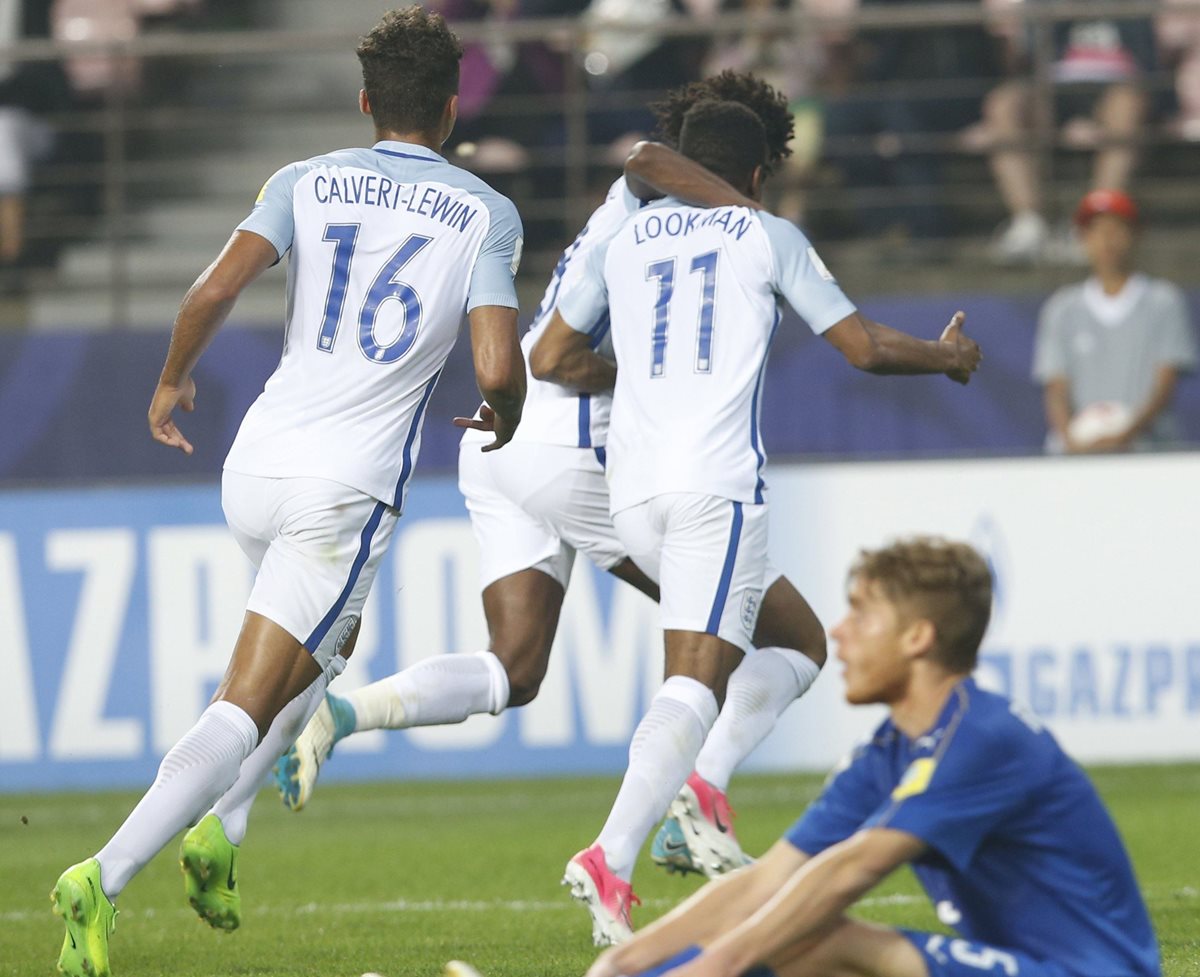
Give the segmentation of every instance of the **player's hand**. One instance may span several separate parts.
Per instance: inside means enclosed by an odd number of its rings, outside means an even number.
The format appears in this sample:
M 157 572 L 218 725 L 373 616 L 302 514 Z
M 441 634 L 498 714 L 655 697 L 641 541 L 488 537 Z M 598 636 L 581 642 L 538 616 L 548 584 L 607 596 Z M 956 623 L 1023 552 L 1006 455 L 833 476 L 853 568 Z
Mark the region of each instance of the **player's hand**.
M 484 404 L 480 406 L 478 418 L 457 417 L 453 418 L 453 424 L 458 427 L 489 432 L 495 434 L 495 440 L 480 449 L 485 452 L 495 450 L 508 443 L 512 438 L 517 425 L 502 415 L 498 415 L 490 406 Z
M 181 433 L 173 420 L 172 415 L 176 407 L 186 412 L 193 412 L 196 389 L 194 381 L 189 376 L 179 385 L 169 385 L 160 381 L 154 393 L 148 413 L 150 432 L 153 439 L 168 446 L 177 448 L 190 456 L 193 452 L 193 446 Z
M 952 347 L 955 365 L 945 373 L 954 382 L 965 385 L 969 382 L 971 374 L 977 370 L 982 358 L 982 353 L 977 343 L 962 333 L 962 325 L 965 320 L 965 312 L 960 310 L 955 313 L 940 337 L 940 342 Z

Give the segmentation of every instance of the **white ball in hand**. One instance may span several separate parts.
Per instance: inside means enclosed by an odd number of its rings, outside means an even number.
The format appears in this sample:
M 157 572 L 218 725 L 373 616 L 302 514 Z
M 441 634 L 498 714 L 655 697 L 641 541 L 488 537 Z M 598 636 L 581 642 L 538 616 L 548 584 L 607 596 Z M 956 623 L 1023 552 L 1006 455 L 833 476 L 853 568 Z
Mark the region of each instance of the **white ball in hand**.
M 1128 407 L 1117 401 L 1103 401 L 1088 405 L 1075 414 L 1068 425 L 1068 434 L 1072 441 L 1081 446 L 1088 446 L 1100 440 L 1121 435 L 1127 431 L 1132 421 L 1132 414 Z

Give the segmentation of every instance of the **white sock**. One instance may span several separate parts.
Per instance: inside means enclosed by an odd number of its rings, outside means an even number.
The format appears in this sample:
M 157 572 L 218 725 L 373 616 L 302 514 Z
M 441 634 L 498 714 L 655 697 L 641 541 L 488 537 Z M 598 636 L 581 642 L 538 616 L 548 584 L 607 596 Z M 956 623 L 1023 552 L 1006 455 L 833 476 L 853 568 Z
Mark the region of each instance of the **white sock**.
M 700 681 L 684 676 L 672 676 L 667 679 L 651 701 L 649 708 L 636 729 L 629 749 L 629 764 L 613 807 L 597 841 L 603 849 L 608 867 L 625 882 L 630 880 L 638 852 L 655 823 L 664 816 L 672 800 L 687 778 L 706 735 L 716 719 L 718 708 L 714 693 Z
M 442 654 L 425 659 L 400 672 L 352 692 L 346 697 L 354 709 L 356 720 L 355 731 L 462 723 L 468 716 L 479 713 L 499 714 L 508 705 L 509 681 L 503 665 L 491 651 L 470 654 Z
M 803 652 L 781 648 L 761 648 L 747 654 L 731 675 L 724 705 L 696 760 L 695 770 L 703 779 L 724 792 L 735 769 L 770 732 L 784 709 L 807 691 L 819 674 L 820 668 Z
M 325 690 L 331 680 L 344 670 L 347 661 L 339 655 L 335 657 L 328 668 L 303 692 L 288 703 L 278 714 L 258 746 L 242 764 L 236 781 L 211 809 L 221 821 L 227 839 L 234 845 L 240 845 L 244 840 L 250 810 L 274 763 L 293 744 L 323 700 Z
M 238 706 L 223 700 L 209 705 L 196 723 L 162 759 L 155 781 L 106 846 L 96 855 L 101 867 L 102 888 L 110 899 L 115 898 L 133 876 L 183 828 L 195 822 L 236 779 L 242 763 L 253 751 L 258 740 L 257 728 L 250 716 Z

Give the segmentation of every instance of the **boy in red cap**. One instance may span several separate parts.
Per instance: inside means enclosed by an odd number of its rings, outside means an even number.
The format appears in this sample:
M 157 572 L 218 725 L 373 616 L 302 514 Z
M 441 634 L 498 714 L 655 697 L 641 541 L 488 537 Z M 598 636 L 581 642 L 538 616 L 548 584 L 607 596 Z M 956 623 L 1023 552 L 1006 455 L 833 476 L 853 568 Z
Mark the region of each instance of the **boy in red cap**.
M 1074 216 L 1093 275 L 1084 282 L 1058 289 L 1042 307 L 1035 347 L 1033 376 L 1044 387 L 1049 451 L 1110 452 L 1172 443 L 1181 440 L 1181 432 L 1169 408 L 1179 372 L 1194 369 L 1198 355 L 1183 295 L 1174 284 L 1133 271 L 1133 251 L 1139 223 L 1138 207 L 1129 196 L 1119 190 L 1095 190 L 1082 197 Z

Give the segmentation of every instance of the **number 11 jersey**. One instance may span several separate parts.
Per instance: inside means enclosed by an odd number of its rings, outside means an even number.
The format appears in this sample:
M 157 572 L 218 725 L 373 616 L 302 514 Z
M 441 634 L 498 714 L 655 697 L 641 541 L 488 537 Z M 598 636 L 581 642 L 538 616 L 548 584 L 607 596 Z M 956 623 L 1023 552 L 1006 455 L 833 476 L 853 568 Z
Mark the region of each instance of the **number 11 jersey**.
M 284 167 L 266 183 L 251 214 L 237 228 L 267 238 L 281 257 L 289 251 L 285 343 L 279 365 L 247 413 L 225 463 L 227 470 L 271 477 L 318 477 L 342 483 L 400 509 L 419 449 L 424 412 L 467 311 L 482 305 L 518 307 L 513 280 L 521 252 L 521 224 L 514 205 L 479 179 L 423 146 L 385 140 L 369 148 L 343 150 Z
M 796 226 L 769 214 L 739 207 L 697 208 L 667 198 L 633 213 L 602 245 L 595 246 L 577 272 L 565 279 L 558 307 L 566 323 L 583 332 L 607 303 L 611 321 L 611 337 L 618 368 L 607 445 L 612 513 L 669 492 L 699 493 L 754 505 L 766 501 L 761 471 L 766 459 L 760 432 L 763 377 L 770 345 L 780 320 L 780 301 L 785 299 L 818 335 L 856 310 Z

